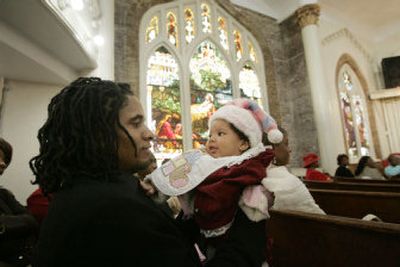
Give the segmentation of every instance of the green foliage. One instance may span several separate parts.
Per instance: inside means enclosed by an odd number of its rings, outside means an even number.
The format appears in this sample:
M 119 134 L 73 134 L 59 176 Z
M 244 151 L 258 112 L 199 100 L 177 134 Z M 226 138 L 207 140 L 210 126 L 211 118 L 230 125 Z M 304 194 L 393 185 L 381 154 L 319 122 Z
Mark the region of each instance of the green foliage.
M 212 72 L 211 70 L 201 69 L 199 70 L 201 77 L 201 88 L 207 91 L 211 92 L 215 92 L 216 89 L 225 87 L 225 83 L 222 81 L 221 74 L 216 72 Z
M 172 114 L 170 113 L 181 114 L 180 95 L 179 84 L 179 80 L 174 80 L 172 84 L 168 87 L 165 87 L 164 90 L 160 90 L 160 87 L 155 87 L 153 88 L 152 97 L 152 101 L 153 109 L 157 109 L 163 113 Z

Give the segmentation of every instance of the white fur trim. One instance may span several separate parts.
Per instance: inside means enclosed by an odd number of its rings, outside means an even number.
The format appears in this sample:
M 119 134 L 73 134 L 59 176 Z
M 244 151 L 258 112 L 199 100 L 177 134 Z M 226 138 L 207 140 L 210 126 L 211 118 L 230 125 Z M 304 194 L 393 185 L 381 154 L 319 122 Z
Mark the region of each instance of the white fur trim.
M 217 110 L 209 119 L 209 128 L 211 128 L 213 122 L 217 119 L 222 119 L 227 121 L 231 123 L 248 137 L 250 142 L 250 146 L 254 147 L 260 143 L 261 143 L 262 133 L 261 126 L 249 110 L 233 105 L 225 105 Z

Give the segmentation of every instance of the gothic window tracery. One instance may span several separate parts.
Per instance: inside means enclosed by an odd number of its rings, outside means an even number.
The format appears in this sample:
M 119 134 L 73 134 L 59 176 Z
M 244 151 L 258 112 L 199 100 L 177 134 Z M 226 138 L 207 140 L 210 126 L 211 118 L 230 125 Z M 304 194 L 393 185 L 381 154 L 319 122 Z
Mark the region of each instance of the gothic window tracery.
M 339 99 L 343 124 L 343 128 L 347 150 L 350 160 L 357 161 L 361 156 L 370 155 L 370 136 L 368 118 L 366 111 L 365 97 L 360 83 L 356 74 L 348 64 L 344 64 L 341 68 L 339 74 L 338 79 Z
M 149 125 L 158 138 L 154 141 L 153 150 L 157 159 L 169 158 L 185 149 L 197 148 L 203 146 L 207 138 L 208 126 L 207 121 L 215 110 L 235 97 L 247 97 L 255 100 L 267 109 L 265 76 L 261 51 L 258 44 L 252 35 L 232 17 L 212 1 L 202 0 L 181 0 L 156 6 L 150 9 L 144 16 L 141 31 L 141 64 L 146 66 L 142 72 L 141 68 L 140 98 L 144 106 Z M 159 24 L 162 17 L 166 19 L 164 26 Z

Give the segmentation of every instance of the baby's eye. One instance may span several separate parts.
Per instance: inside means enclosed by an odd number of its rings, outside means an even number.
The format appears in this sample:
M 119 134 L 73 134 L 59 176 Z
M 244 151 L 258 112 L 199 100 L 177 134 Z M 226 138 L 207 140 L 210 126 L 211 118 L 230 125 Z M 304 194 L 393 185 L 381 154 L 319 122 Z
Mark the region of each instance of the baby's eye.
M 222 136 L 226 133 L 223 132 L 218 132 L 218 136 Z

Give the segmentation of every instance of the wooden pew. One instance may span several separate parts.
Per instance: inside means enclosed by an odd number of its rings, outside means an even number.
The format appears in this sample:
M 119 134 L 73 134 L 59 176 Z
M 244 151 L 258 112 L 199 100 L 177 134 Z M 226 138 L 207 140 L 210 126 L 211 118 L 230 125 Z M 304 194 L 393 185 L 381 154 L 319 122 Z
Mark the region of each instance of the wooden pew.
M 378 183 L 359 183 L 356 181 L 348 182 L 336 181 L 332 182 L 318 181 L 313 181 L 303 180 L 304 184 L 310 189 L 323 189 L 346 190 L 362 191 L 377 192 L 396 192 L 400 193 L 400 184 Z
M 396 223 L 400 223 L 400 193 L 384 192 L 367 192 L 357 191 L 335 190 L 309 189 L 317 204 L 328 214 L 356 218 L 361 218 L 370 213 L 376 215 L 385 222 Z
M 400 179 L 380 180 L 382 179 L 364 179 L 358 178 L 340 177 L 334 177 L 333 179 L 338 182 L 355 182 L 359 183 L 372 184 L 376 183 L 381 184 L 381 183 L 386 184 L 400 184 Z
M 357 219 L 326 215 L 317 215 L 300 212 L 288 211 L 270 211 L 271 217 L 267 224 L 267 229 L 268 237 L 272 239 L 272 249 L 271 247 L 273 267 L 296 267 L 300 266 L 315 267 L 370 267 L 375 266 L 395 267 L 400 265 L 400 225 L 387 223 L 364 221 Z

